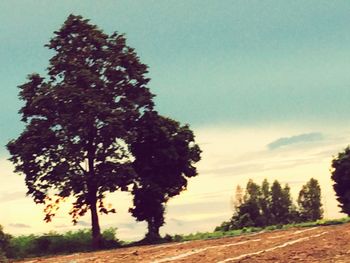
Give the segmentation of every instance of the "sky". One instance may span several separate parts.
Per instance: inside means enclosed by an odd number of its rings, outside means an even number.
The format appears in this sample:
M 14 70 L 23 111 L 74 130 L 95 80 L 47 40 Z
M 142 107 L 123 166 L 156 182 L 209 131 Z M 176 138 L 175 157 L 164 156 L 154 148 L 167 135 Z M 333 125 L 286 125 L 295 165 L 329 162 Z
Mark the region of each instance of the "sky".
M 36 206 L 30 197 L 25 197 L 26 190 L 23 177 L 14 174 L 5 145 L 9 140 L 17 137 L 24 128 L 18 112 L 22 104 L 18 99 L 18 85 L 23 84 L 28 74 L 35 72 L 44 74 L 52 53 L 44 47 L 70 14 L 82 15 L 107 33 L 117 31 L 126 35 L 128 45 L 134 47 L 142 62 L 149 66 L 150 88 L 155 95 L 156 109 L 161 113 L 184 123 L 189 123 L 203 152 L 202 159 L 198 164 L 199 175 L 190 181 L 187 191 L 170 201 L 167 208 L 166 223 L 161 233 L 186 233 L 200 231 L 209 231 L 231 216 L 230 200 L 237 184 L 244 186 L 250 177 L 259 184 L 264 178 L 290 184 L 295 199 L 302 185 L 313 176 L 321 182 L 326 217 L 332 218 L 341 216 L 335 200 L 329 171 L 332 158 L 349 144 L 350 138 L 348 117 L 350 113 L 350 64 L 349 1 L 296 0 L 292 1 L 253 0 L 209 1 L 204 0 L 168 1 L 112 1 L 102 0 L 97 2 L 85 0 L 57 1 L 32 0 L 18 1 L 1 0 L 0 5 L 0 127 L 0 182 L 0 222 L 8 232 L 15 234 L 44 232 L 55 229 L 61 231 L 89 226 L 89 217 L 83 218 L 78 226 L 72 228 L 65 206 L 51 224 L 45 224 L 42 220 L 43 216 L 42 207 Z M 101 227 L 118 227 L 118 236 L 129 240 L 139 238 L 145 232 L 145 224 L 135 222 L 127 212 L 132 197 L 126 193 L 116 193 L 107 198 L 117 208 L 118 214 L 101 217 Z

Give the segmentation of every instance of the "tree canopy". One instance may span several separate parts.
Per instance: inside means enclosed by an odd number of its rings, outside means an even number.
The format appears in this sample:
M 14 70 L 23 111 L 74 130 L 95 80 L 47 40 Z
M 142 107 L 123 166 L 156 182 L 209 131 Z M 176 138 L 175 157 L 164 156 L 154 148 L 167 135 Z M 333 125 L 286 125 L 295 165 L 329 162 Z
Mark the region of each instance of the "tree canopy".
M 308 184 L 304 185 L 299 193 L 298 200 L 298 202 L 300 210 L 300 215 L 303 219 L 305 221 L 314 221 L 322 218 L 323 214 L 323 211 L 321 201 L 321 189 L 319 184 L 317 180 L 313 178 L 312 178 L 306 183 Z
M 131 145 L 131 151 L 135 159 L 133 166 L 137 175 L 133 189 L 134 200 L 133 201 L 133 206 L 130 210 L 133 216 L 139 221 L 146 221 L 148 224 L 148 233 L 145 237 L 151 240 L 159 238 L 159 229 L 164 223 L 164 217 L 165 205 L 170 198 L 179 194 L 187 188 L 187 179 L 197 175 L 197 171 L 194 164 L 200 160 L 200 148 L 195 142 L 193 133 L 190 129 L 188 125 L 181 126 L 180 123 L 168 118 L 161 116 L 155 112 L 147 112 L 138 120 L 137 131 L 137 136 L 135 140 Z
M 332 175 L 331 177 L 334 182 L 333 187 L 336 193 L 337 199 L 342 212 L 347 213 L 345 214 L 350 215 L 350 147 L 348 147 L 338 154 L 338 156 L 333 159 L 332 164 Z
M 116 32 L 110 35 L 105 34 L 99 28 L 80 16 L 70 15 L 46 47 L 54 51 L 45 78 L 37 74 L 29 75 L 28 82 L 20 86 L 20 98 L 25 102 L 20 112 L 26 127 L 18 138 L 9 142 L 7 146 L 12 156 L 10 160 L 14 163 L 16 172 L 24 174 L 29 196 L 33 196 L 34 202 L 46 204 L 46 220 L 50 221 L 60 200 L 71 196 L 75 198 L 71 212 L 74 222 L 89 210 L 91 211 L 94 245 L 97 246 L 100 238 L 100 230 L 97 212 L 107 213 L 115 211 L 104 206 L 103 200 L 106 192 L 112 192 L 118 189 L 126 190 L 127 185 L 131 183 L 134 176 L 128 147 L 128 143 L 135 135 L 135 124 L 145 111 L 153 108 L 152 95 L 146 86 L 149 80 L 146 76 L 147 66 L 141 63 L 133 48 L 127 46 L 125 36 Z
M 261 215 L 261 220 L 263 225 L 267 225 L 271 224 L 271 192 L 269 182 L 266 180 L 268 179 L 264 179 L 262 183 L 261 190 L 261 195 L 259 199 L 259 203 Z
M 271 188 L 271 204 L 270 209 L 272 217 L 273 217 L 274 223 L 281 224 L 288 223 L 289 219 L 290 210 L 291 208 L 292 202 L 290 194 L 290 189 L 288 185 L 287 185 L 283 188 L 277 180 L 275 180 L 272 185 Z

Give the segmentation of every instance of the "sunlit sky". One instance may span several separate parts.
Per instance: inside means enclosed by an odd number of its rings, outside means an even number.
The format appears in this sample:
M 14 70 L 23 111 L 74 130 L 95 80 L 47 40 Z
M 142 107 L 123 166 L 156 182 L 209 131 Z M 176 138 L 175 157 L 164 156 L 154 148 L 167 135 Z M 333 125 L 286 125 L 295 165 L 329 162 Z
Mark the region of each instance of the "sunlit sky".
M 0 222 L 11 234 L 35 233 L 53 230 L 63 231 L 89 226 L 89 217 L 84 217 L 78 226 L 72 228 L 65 206 L 52 223 L 44 224 L 42 206 L 36 206 L 30 197 L 25 197 L 26 190 L 23 177 L 13 174 L 13 166 L 6 160 L 9 155 L 4 145 L 11 139 L 17 137 L 24 127 L 17 112 L 21 106 L 17 86 L 24 83 L 26 76 L 33 72 L 44 73 L 52 53 L 43 47 L 60 27 L 70 13 L 83 15 L 107 33 L 115 31 L 126 34 L 129 45 L 135 48 L 143 63 L 149 65 L 150 89 L 156 96 L 156 108 L 161 114 L 169 116 L 181 122 L 190 124 L 203 151 L 203 158 L 198 165 L 199 175 L 190 182 L 187 191 L 170 201 L 167 208 L 166 223 L 161 233 L 186 233 L 200 231 L 209 231 L 231 216 L 230 199 L 237 184 L 244 186 L 250 177 L 259 183 L 265 178 L 291 184 L 294 200 L 302 185 L 313 176 L 321 182 L 326 217 L 339 217 L 329 172 L 332 157 L 349 144 L 350 86 L 350 1 L 297 0 L 293 1 L 265 0 L 199 1 L 89 1 L 85 0 L 55 1 L 33 0 L 19 1 L 1 0 L 0 5 L 0 109 L 0 168 Z M 127 212 L 131 204 L 131 196 L 125 193 L 117 193 L 107 198 L 118 210 L 118 214 L 100 217 L 102 227 L 118 227 L 118 237 L 129 240 L 141 237 L 145 230 L 145 224 L 135 222 Z

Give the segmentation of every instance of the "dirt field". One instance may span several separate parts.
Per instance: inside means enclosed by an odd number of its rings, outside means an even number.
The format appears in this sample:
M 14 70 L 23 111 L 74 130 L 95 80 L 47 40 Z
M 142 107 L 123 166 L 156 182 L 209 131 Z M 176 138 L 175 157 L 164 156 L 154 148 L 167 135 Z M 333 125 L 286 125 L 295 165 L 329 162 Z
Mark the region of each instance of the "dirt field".
M 253 234 L 237 237 L 226 238 L 178 243 L 173 243 L 162 245 L 147 246 L 127 248 L 89 253 L 79 253 L 66 256 L 33 259 L 20 262 L 35 263 L 80 263 L 91 262 L 95 263 L 110 262 L 140 262 L 144 263 L 181 262 L 213 262 L 217 263 L 236 262 L 254 263 L 260 262 L 350 262 L 350 224 L 344 224 L 344 225 L 321 227 L 293 229 Z

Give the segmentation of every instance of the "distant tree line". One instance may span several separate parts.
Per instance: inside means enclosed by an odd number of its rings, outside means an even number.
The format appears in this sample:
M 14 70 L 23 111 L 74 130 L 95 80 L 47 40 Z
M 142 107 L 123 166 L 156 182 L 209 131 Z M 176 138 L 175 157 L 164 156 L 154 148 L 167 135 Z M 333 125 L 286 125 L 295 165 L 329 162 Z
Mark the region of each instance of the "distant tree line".
M 233 203 L 234 213 L 230 221 L 224 222 L 214 230 L 220 230 L 225 231 L 254 226 L 255 227 L 263 227 L 271 225 L 287 224 L 308 221 L 314 221 L 323 218 L 323 211 L 321 201 L 321 191 L 319 183 L 316 179 L 311 178 L 302 188 L 299 193 L 297 201 L 297 205 L 294 204 L 290 194 L 290 188 L 288 184 L 282 185 L 276 180 L 270 185 L 266 179 L 263 181 L 261 186 L 257 184 L 251 179 L 247 183 L 245 191 L 238 185 L 236 189 L 235 197 L 233 199 Z

